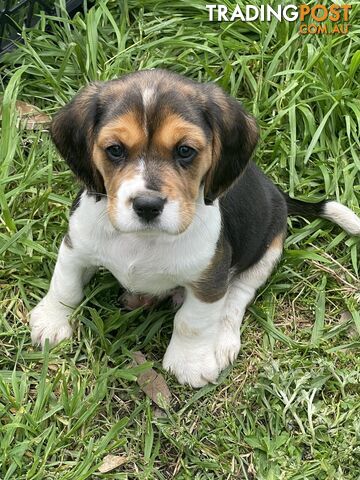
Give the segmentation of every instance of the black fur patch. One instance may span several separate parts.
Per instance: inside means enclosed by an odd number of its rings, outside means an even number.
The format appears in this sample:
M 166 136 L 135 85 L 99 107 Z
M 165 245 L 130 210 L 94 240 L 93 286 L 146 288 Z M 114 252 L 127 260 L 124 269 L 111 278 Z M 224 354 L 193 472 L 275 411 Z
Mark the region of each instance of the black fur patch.
M 203 86 L 205 92 L 207 96 L 206 107 L 204 111 L 205 117 L 213 132 L 218 136 L 220 143 L 220 155 L 215 167 L 211 173 L 211 183 L 207 185 L 205 192 L 205 198 L 208 205 L 226 191 L 241 174 L 246 167 L 250 159 L 258 140 L 258 132 L 254 119 L 247 114 L 240 103 L 233 98 L 225 94 L 219 97 L 219 89 L 213 85 L 209 84 Z
M 323 201 L 315 203 L 311 203 L 305 202 L 298 200 L 292 198 L 285 193 L 281 192 L 286 201 L 288 211 L 288 215 L 297 215 L 306 217 L 310 216 L 311 217 L 317 217 L 321 216 L 324 212 L 324 208 L 326 204 L 326 201 Z
M 91 160 L 92 156 L 92 149 L 96 125 L 100 120 L 103 109 L 99 100 L 100 84 L 93 83 L 82 89 L 78 95 L 56 115 L 51 125 L 50 131 L 53 140 L 57 148 L 75 174 L 90 192 L 99 193 L 105 193 L 105 189 L 101 175 L 95 168 Z
M 232 255 L 231 266 L 239 273 L 245 271 L 262 257 L 274 238 L 281 233 L 286 231 L 287 221 L 287 206 L 284 198 L 275 185 L 258 169 L 254 163 L 250 162 L 242 175 L 220 200 L 220 206 L 223 220 L 224 234 L 232 249 Z
M 70 213 L 71 216 L 73 214 L 80 204 L 81 197 L 85 189 L 83 186 L 78 192 L 73 202 L 71 206 Z
M 221 233 L 214 256 L 209 266 L 203 273 L 200 279 L 191 285 L 193 291 L 196 297 L 202 301 L 208 303 L 212 303 L 222 298 L 225 294 L 228 288 L 229 272 L 231 261 L 231 248 L 223 233 Z

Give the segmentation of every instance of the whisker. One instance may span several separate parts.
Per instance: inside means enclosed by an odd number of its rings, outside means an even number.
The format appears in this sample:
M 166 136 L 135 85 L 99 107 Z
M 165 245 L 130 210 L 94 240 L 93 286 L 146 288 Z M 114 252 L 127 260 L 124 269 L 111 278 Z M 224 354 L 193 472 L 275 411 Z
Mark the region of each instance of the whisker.
M 106 194 L 98 192 L 96 192 L 90 191 L 92 192 L 87 192 L 92 196 L 98 196 L 107 198 L 112 199 L 116 199 L 116 196 L 112 196 L 106 193 Z

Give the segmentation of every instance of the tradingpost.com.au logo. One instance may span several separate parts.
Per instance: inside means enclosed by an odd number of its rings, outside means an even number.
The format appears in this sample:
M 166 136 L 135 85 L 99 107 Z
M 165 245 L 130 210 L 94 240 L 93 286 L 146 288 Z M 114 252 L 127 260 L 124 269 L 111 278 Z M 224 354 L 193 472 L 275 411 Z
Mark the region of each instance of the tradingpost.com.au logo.
M 268 22 L 275 18 L 280 21 L 294 22 L 299 21 L 299 32 L 302 34 L 347 34 L 351 25 L 348 23 L 350 15 L 351 5 L 347 4 L 341 5 L 333 3 L 327 6 L 320 4 L 312 6 L 305 4 L 296 5 L 292 4 L 288 5 L 280 5 L 273 7 L 269 5 L 246 5 L 244 8 L 237 4 L 231 9 L 222 4 L 209 4 L 205 6 L 208 11 L 210 21 L 221 21 L 232 22 L 238 20 L 245 22 L 250 22 L 257 21 Z

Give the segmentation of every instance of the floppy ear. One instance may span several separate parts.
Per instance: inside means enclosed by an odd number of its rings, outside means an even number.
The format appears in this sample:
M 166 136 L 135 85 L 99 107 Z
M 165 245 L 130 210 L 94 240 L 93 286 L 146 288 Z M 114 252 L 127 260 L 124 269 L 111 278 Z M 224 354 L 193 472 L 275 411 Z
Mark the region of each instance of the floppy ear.
M 218 197 L 227 190 L 240 175 L 245 168 L 250 159 L 258 140 L 258 130 L 255 119 L 244 111 L 242 106 L 233 98 L 227 95 L 216 86 L 208 92 L 207 119 L 212 129 L 213 135 L 213 153 L 212 164 L 208 173 L 205 179 L 205 203 L 210 204 Z
M 50 129 L 52 138 L 58 150 L 74 173 L 90 192 L 99 193 L 105 193 L 104 183 L 92 160 L 92 151 L 94 136 L 94 130 L 99 119 L 100 115 L 99 95 L 100 83 L 95 83 L 83 88 L 70 102 L 70 103 L 63 107 L 53 120 Z

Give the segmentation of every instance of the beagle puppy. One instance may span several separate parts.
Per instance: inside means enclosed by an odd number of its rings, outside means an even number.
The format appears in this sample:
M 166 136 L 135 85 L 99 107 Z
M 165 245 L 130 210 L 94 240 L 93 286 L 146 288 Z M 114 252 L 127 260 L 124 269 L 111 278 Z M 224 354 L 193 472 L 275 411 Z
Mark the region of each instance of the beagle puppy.
M 200 84 L 169 71 L 155 69 L 133 73 L 108 82 L 90 84 L 56 115 L 51 126 L 51 135 L 58 150 L 83 185 L 71 211 L 69 230 L 62 242 L 48 293 L 30 313 L 32 342 L 43 346 L 46 338 L 53 345 L 72 335 L 69 317 L 84 295 L 84 287 L 100 265 L 107 268 L 127 291 L 137 306 L 136 298 L 164 297 L 180 286 L 184 289 L 183 304 L 175 315 L 173 332 L 163 360 L 163 367 L 174 374 L 179 382 L 199 387 L 216 380 L 221 371 L 237 358 L 240 347 L 240 326 L 247 306 L 253 299 L 258 288 L 265 283 L 282 254 L 288 215 L 318 216 L 335 222 L 351 234 L 360 235 L 360 218 L 348 208 L 334 201 L 311 204 L 292 199 L 278 189 L 250 160 L 258 139 L 257 123 L 237 101 L 214 84 Z

